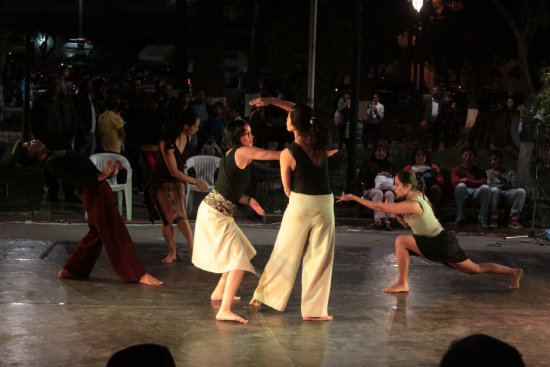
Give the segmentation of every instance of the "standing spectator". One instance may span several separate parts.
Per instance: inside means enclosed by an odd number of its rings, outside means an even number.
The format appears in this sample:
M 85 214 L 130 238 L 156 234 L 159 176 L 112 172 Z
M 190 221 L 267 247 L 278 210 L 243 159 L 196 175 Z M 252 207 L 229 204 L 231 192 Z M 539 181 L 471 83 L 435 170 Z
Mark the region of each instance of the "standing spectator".
M 43 142 L 48 150 L 73 150 L 73 143 L 78 122 L 78 116 L 76 108 L 71 98 L 62 93 L 61 78 L 56 74 L 48 76 L 47 83 L 47 91 L 44 95 L 37 99 L 31 113 L 31 124 L 33 133 L 36 138 Z M 44 178 L 48 191 L 50 201 L 58 201 L 58 190 L 59 186 L 58 179 L 46 170 L 44 173 Z M 74 188 L 63 182 L 63 189 L 66 201 L 79 201 L 77 197 L 74 193 Z
M 139 133 L 141 141 L 140 148 L 142 158 L 145 164 L 146 170 L 144 173 L 143 181 L 148 183 L 148 179 L 155 165 L 157 155 L 159 151 L 159 143 L 161 136 L 162 128 L 166 123 L 166 117 L 160 110 L 158 101 L 154 98 L 150 98 L 148 102 L 147 107 L 143 116 L 141 116 L 139 126 Z
M 414 172 L 418 183 L 418 190 L 426 194 L 433 207 L 434 214 L 440 218 L 443 195 L 442 188 L 444 180 L 439 167 L 431 162 L 430 154 L 428 150 L 418 146 L 412 153 L 410 164 L 404 167 L 403 170 Z
M 440 118 L 440 113 L 442 110 L 443 101 L 440 87 L 436 85 L 432 89 L 432 96 L 423 100 L 423 106 L 422 119 L 420 123 L 420 141 L 423 146 L 428 146 L 428 140 L 431 135 L 432 146 L 431 147 L 432 151 L 438 151 L 442 129 Z
M 376 202 L 382 202 L 393 203 L 395 198 L 393 191 L 393 175 L 394 171 L 393 164 L 388 160 L 389 152 L 389 144 L 384 140 L 379 140 L 374 145 L 371 159 L 365 160 L 359 170 L 358 179 L 359 186 L 362 190 L 362 196 Z M 392 214 L 379 211 L 374 211 L 375 228 L 380 229 L 392 230 L 391 220 L 396 217 Z
M 95 152 L 96 144 L 95 134 L 97 118 L 98 114 L 97 109 L 92 99 L 92 90 L 94 81 L 92 77 L 88 77 L 81 82 L 78 93 L 74 97 L 79 117 L 79 122 L 75 139 L 75 150 L 80 152 L 87 156 L 91 155 Z
M 366 114 L 367 116 L 366 123 L 363 124 L 362 139 L 365 150 L 368 148 L 369 143 L 372 143 L 373 147 L 375 142 L 382 138 L 382 121 L 384 117 L 384 106 L 379 102 L 379 98 L 378 94 L 374 94 L 371 103 L 367 109 Z
M 217 145 L 221 145 L 222 141 L 223 131 L 227 123 L 227 119 L 223 114 L 223 106 L 221 102 L 216 102 L 214 105 L 214 112 L 215 116 L 211 120 L 210 133 L 214 135 L 215 139 Z
M 351 92 L 348 90 L 346 90 L 339 100 L 337 105 L 337 109 L 335 113 L 334 121 L 336 125 L 338 138 L 338 148 L 340 149 L 344 147 L 346 142 L 347 125 L 349 124 L 350 116 Z
M 59 71 L 61 80 L 62 90 L 63 90 L 65 94 L 74 94 L 74 84 L 72 80 L 71 71 L 69 67 L 65 65 L 59 69 Z
M 454 167 L 451 172 L 451 177 L 452 185 L 455 190 L 455 199 L 457 207 L 457 217 L 452 225 L 459 226 L 465 221 L 464 206 L 469 202 L 473 201 L 480 204 L 480 208 L 478 217 L 480 226 L 485 229 L 489 229 L 488 219 L 488 215 L 491 198 L 491 189 L 486 183 L 486 172 L 473 165 L 476 153 L 474 148 L 466 145 L 462 150 L 462 157 L 463 161 L 461 165 Z
M 240 120 L 244 121 L 243 117 L 242 116 L 242 108 L 239 106 L 233 106 L 228 109 L 227 114 L 228 122 L 235 120 Z
M 97 109 L 96 114 L 98 115 L 104 112 L 105 110 L 104 104 L 107 97 L 107 85 L 106 80 L 102 78 L 99 78 L 94 81 L 93 86 L 93 102 Z
M 143 180 L 143 172 L 145 168 L 143 162 L 141 161 L 140 148 L 141 143 L 139 131 L 139 125 L 140 119 L 145 112 L 149 97 L 145 92 L 143 88 L 143 81 L 141 77 L 134 77 L 132 81 L 132 90 L 128 97 L 127 111 L 122 108 L 122 113 L 127 112 L 125 129 L 126 137 L 125 154 L 128 158 L 133 169 L 134 177 L 134 183 L 136 184 L 138 192 L 142 193 L 145 183 Z M 122 106 L 124 106 L 124 101 L 122 101 Z
M 122 150 L 122 144 L 126 142 L 126 136 L 124 128 L 124 122 L 118 112 L 118 109 L 120 101 L 117 97 L 109 96 L 105 102 L 105 112 L 100 115 L 98 121 L 98 133 L 101 151 L 106 152 L 110 152 L 120 154 Z
M 508 221 L 508 227 L 515 229 L 520 229 L 524 227 L 519 223 L 519 218 L 521 214 L 526 197 L 526 193 L 525 189 L 516 187 L 517 183 L 517 178 L 514 171 L 505 169 L 502 163 L 503 156 L 502 152 L 496 150 L 491 151 L 489 160 L 492 168 L 486 171 L 487 177 L 487 184 L 491 189 L 491 208 L 490 227 L 498 227 L 498 210 L 499 204 L 503 199 L 507 205 L 511 205 L 510 215 Z
M 449 148 L 457 143 L 460 136 L 461 121 L 460 120 L 460 108 L 457 103 L 453 101 L 451 92 L 446 91 L 443 95 L 443 100 L 442 109 L 440 113 L 441 118 L 440 119 L 443 127 L 444 145 L 445 149 Z
M 193 107 L 200 120 L 199 130 L 197 134 L 196 134 L 198 141 L 196 145 L 199 150 L 207 139 L 210 132 L 209 129 L 209 118 L 214 115 L 213 108 L 208 102 L 208 97 L 206 89 L 201 88 L 197 90 L 197 92 L 193 101 Z M 191 144 L 193 145 L 193 141 Z

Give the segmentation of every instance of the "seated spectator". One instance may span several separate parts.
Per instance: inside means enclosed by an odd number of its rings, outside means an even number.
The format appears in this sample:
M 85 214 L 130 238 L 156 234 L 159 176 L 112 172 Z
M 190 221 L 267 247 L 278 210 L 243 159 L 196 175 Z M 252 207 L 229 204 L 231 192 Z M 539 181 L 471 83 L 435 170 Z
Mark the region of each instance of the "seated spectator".
M 98 128 L 99 146 L 102 152 L 110 152 L 120 154 L 122 150 L 122 144 L 126 142 L 126 136 L 124 128 L 124 123 L 118 112 L 118 108 L 120 101 L 117 97 L 109 96 L 105 102 L 105 112 L 100 115 L 98 119 Z
M 358 178 L 359 187 L 362 188 L 362 196 L 374 202 L 380 202 L 393 203 L 395 199 L 395 195 L 393 192 L 393 177 L 394 169 L 392 163 L 388 160 L 389 152 L 389 145 L 387 141 L 383 140 L 379 140 L 374 145 L 373 153 L 371 158 L 364 161 L 359 171 Z M 380 229 L 392 230 L 391 224 L 391 220 L 395 218 L 394 214 L 387 213 L 379 211 L 374 211 L 375 228 Z
M 218 146 L 222 144 L 222 139 L 223 131 L 227 122 L 227 120 L 223 113 L 224 113 L 224 108 L 222 102 L 216 102 L 214 105 L 214 117 L 210 119 L 210 133 L 214 135 L 215 141 Z
M 462 150 L 462 157 L 463 161 L 461 165 L 454 167 L 451 172 L 451 179 L 452 185 L 455 189 L 455 199 L 457 207 L 457 217 L 452 225 L 459 226 L 464 223 L 465 219 L 464 210 L 464 206 L 473 201 L 480 204 L 480 208 L 478 217 L 480 226 L 485 229 L 489 229 L 488 215 L 491 197 L 491 189 L 486 183 L 486 172 L 473 165 L 476 153 L 475 149 L 469 146 L 465 146 Z
M 150 98 L 148 101 L 147 106 L 143 115 L 139 117 L 140 152 L 146 168 L 146 174 L 143 178 L 145 183 L 154 166 L 159 150 L 158 145 L 160 140 L 162 128 L 166 120 L 166 116 L 160 109 L 159 102 L 154 98 Z
M 441 211 L 441 207 L 443 196 L 442 188 L 444 180 L 439 167 L 431 162 L 429 151 L 421 147 L 417 147 L 413 152 L 411 158 L 411 163 L 402 169 L 415 173 L 419 184 L 419 189 L 426 194 L 433 207 L 434 213 L 436 217 L 440 217 Z
M 514 171 L 505 169 L 502 163 L 503 156 L 502 152 L 496 150 L 491 151 L 489 160 L 492 168 L 486 171 L 487 177 L 487 184 L 491 189 L 491 208 L 490 227 L 498 227 L 498 206 L 501 201 L 505 201 L 506 205 L 511 206 L 510 215 L 508 221 L 508 227 L 515 229 L 520 229 L 524 227 L 519 223 L 519 218 L 521 214 L 526 197 L 526 191 L 522 188 L 516 188 L 517 184 L 517 178 Z
M 216 144 L 215 139 L 213 134 L 210 134 L 207 141 L 201 148 L 200 154 L 203 155 L 208 155 L 212 156 L 221 157 L 222 153 L 220 146 Z
M 498 339 L 482 334 L 475 334 L 465 338 L 452 342 L 440 363 L 439 367 L 524 367 L 525 365 L 520 354 L 516 348 Z

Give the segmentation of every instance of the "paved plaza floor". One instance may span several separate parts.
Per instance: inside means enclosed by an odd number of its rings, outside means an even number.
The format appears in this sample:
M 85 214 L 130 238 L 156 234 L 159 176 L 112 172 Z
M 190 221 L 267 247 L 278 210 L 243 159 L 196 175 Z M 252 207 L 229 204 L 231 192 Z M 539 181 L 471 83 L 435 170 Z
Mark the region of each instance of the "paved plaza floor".
M 335 320 L 328 322 L 303 322 L 300 313 L 300 271 L 286 311 L 281 313 L 265 307 L 260 311 L 247 307 L 258 279 L 247 273 L 237 294 L 244 298 L 234 303 L 234 311 L 250 320 L 248 325 L 214 321 L 219 304 L 209 302 L 209 296 L 217 281 L 217 276 L 192 267 L 183 239 L 178 236 L 178 263 L 160 264 L 166 253 L 159 225 L 128 225 L 140 258 L 150 273 L 164 281 L 164 286 L 157 287 L 121 283 L 103 252 L 89 280 L 57 280 L 56 275 L 78 240 L 87 230 L 85 223 L 0 223 L 0 366 L 105 366 L 110 356 L 118 350 L 135 344 L 154 343 L 168 346 L 178 366 L 437 366 L 451 341 L 476 333 L 484 333 L 505 341 L 520 351 L 527 366 L 550 366 L 550 246 L 541 246 L 531 239 L 506 240 L 499 236 L 461 235 L 459 239 L 466 253 L 476 262 L 496 262 L 526 270 L 519 290 L 508 290 L 509 279 L 494 275 L 472 276 L 459 273 L 445 266 L 416 257 L 411 260 L 409 293 L 385 294 L 380 289 L 394 283 L 398 274 L 392 245 L 396 235 L 406 231 L 385 232 L 342 226 L 337 228 L 335 260 L 329 309 Z M 268 258 L 278 230 L 278 223 L 269 225 L 243 223 L 242 229 L 259 251 L 252 264 L 262 270 Z

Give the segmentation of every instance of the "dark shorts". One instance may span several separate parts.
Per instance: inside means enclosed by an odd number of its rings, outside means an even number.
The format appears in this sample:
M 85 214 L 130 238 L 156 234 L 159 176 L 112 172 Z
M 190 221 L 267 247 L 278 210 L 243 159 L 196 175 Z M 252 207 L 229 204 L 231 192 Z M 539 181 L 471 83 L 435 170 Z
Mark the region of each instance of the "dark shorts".
M 430 260 L 447 264 L 448 263 L 459 263 L 468 259 L 468 258 L 460 247 L 458 240 L 454 235 L 444 229 L 440 234 L 434 237 L 430 237 L 419 235 L 413 235 L 417 245 L 424 257 Z

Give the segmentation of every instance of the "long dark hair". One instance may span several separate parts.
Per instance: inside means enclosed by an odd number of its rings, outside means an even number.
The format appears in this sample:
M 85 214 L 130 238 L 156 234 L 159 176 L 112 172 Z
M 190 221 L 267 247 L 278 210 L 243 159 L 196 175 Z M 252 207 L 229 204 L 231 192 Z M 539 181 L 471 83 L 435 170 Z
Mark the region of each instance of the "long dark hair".
M 222 147 L 224 150 L 228 150 L 232 148 L 237 148 L 243 146 L 240 139 L 245 132 L 244 126 L 248 124 L 245 120 L 237 119 L 229 122 L 225 127 L 223 132 L 222 143 Z
M 331 136 L 327 125 L 315 117 L 313 111 L 309 106 L 300 104 L 293 106 L 290 112 L 291 123 L 297 130 L 299 135 L 305 138 L 306 145 L 306 150 L 310 155 L 314 163 L 319 164 L 326 155 L 327 151 L 331 145 Z
M 171 120 L 165 124 L 161 136 L 161 140 L 165 142 L 165 152 L 175 147 L 176 140 L 182 133 L 186 126 L 188 127 L 194 125 L 198 119 L 198 115 L 191 109 L 186 109 L 177 114 L 177 117 Z
M 418 186 L 418 182 L 415 174 L 411 171 L 410 171 L 403 170 L 398 172 L 396 176 L 403 185 L 410 184 L 411 184 L 411 189 L 416 190 Z

